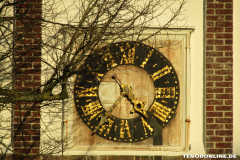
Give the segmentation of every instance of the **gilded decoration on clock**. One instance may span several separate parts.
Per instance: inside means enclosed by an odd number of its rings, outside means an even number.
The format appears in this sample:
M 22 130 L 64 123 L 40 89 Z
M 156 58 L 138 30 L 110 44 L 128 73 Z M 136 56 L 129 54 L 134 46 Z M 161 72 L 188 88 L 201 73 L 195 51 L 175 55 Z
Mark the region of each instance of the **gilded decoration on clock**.
M 167 58 L 158 51 L 151 47 L 141 43 L 131 42 L 119 42 L 102 48 L 89 56 L 85 63 L 86 68 L 91 71 L 77 75 L 74 92 L 75 104 L 79 114 L 83 121 L 93 133 L 105 139 L 117 142 L 135 142 L 143 140 L 155 135 L 163 129 L 170 121 L 174 117 L 176 109 L 178 105 L 179 95 L 179 84 L 177 75 L 172 65 Z M 154 97 L 149 104 L 149 108 L 146 109 L 147 98 L 140 99 L 131 91 L 134 89 L 132 85 L 127 82 L 123 83 L 120 75 L 112 73 L 111 70 L 120 66 L 133 66 L 140 70 L 144 70 L 150 77 L 153 83 L 154 87 L 153 93 Z M 106 74 L 111 72 L 114 81 L 120 89 L 120 93 L 118 97 L 112 105 L 108 109 L 104 108 L 100 98 L 99 97 L 99 85 Z M 113 115 L 113 111 L 118 107 L 122 99 L 127 99 L 131 104 L 131 108 L 129 114 L 137 114 L 137 116 L 133 118 L 123 118 Z M 149 85 L 144 83 L 140 85 Z

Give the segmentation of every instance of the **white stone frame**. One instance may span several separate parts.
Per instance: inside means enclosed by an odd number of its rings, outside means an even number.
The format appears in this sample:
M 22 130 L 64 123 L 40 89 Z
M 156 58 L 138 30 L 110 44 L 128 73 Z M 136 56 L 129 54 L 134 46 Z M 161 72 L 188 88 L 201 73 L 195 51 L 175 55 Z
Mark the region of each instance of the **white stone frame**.
M 190 114 L 191 102 L 190 104 L 191 96 L 191 69 L 191 65 L 190 42 L 190 38 L 191 34 L 194 30 L 193 28 L 177 29 L 174 28 L 170 29 L 161 31 L 161 33 L 155 36 L 156 38 L 167 39 L 181 40 L 183 42 L 182 45 L 182 52 L 184 57 L 182 63 L 184 64 L 182 69 L 184 70 L 184 76 L 183 74 L 184 80 L 184 91 L 182 95 L 180 96 L 184 96 L 184 101 L 182 105 L 183 109 L 182 116 L 182 122 L 183 126 L 182 135 L 182 145 L 178 147 L 168 147 L 164 146 L 152 148 L 150 151 L 145 151 L 144 150 L 144 155 L 147 154 L 154 155 L 167 151 L 173 152 L 179 154 L 181 154 L 181 152 L 185 152 L 190 150 L 190 129 L 191 119 Z M 114 151 L 103 149 L 105 148 L 88 151 L 90 150 L 78 150 L 76 147 L 75 149 L 71 149 L 64 152 L 64 154 L 69 155 L 114 155 L 142 155 L 143 153 L 142 151 L 137 151 L 137 148 L 130 151 L 124 150 L 114 150 Z M 154 32 L 157 28 L 149 28 L 143 32 L 142 37 L 147 36 Z M 61 132 L 65 134 L 66 131 Z M 69 125 L 72 123 L 70 121 Z M 68 130 L 70 130 L 69 127 Z

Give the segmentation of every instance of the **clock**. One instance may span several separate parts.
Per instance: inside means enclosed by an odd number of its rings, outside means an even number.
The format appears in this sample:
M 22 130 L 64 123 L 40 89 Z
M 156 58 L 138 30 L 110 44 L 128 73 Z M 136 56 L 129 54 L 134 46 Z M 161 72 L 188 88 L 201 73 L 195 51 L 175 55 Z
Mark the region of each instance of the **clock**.
M 81 72 L 76 77 L 74 89 L 74 97 L 75 105 L 80 117 L 92 132 L 92 136 L 95 134 L 105 139 L 116 142 L 122 142 L 131 143 L 141 141 L 153 137 L 157 144 L 161 144 L 161 134 L 162 128 L 166 126 L 175 115 L 179 99 L 179 83 L 177 75 L 171 63 L 165 56 L 155 49 L 142 43 L 134 42 L 120 42 L 105 46 L 97 50 L 86 59 Z M 118 96 L 108 108 L 104 107 L 103 102 L 99 93 L 103 93 L 104 89 L 100 91 L 100 85 L 106 76 L 110 77 L 120 91 Z M 138 78 L 140 85 L 134 85 L 135 81 L 131 82 L 127 80 L 128 78 L 123 79 L 121 72 L 117 72 L 117 70 L 123 71 L 130 68 L 133 69 L 133 68 L 141 74 L 146 74 L 141 77 L 149 77 L 149 81 L 153 83 L 144 83 Z M 139 92 L 150 92 L 153 96 L 149 98 L 148 95 L 139 97 Z M 121 102 L 121 106 L 127 106 L 127 112 L 121 113 L 124 110 L 117 110 Z M 146 90 L 146 86 L 151 85 L 152 90 Z M 123 98 L 128 105 L 123 103 Z

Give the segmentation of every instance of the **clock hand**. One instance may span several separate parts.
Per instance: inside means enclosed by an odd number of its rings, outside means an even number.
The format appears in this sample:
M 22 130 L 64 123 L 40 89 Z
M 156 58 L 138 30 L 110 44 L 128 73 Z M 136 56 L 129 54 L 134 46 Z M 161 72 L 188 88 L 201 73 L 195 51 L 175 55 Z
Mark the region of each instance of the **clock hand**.
M 141 102 L 136 99 L 138 98 L 135 98 L 133 93 L 129 92 L 131 93 L 126 94 L 128 95 L 128 97 L 134 105 L 133 109 L 130 111 L 131 113 L 135 112 L 135 111 L 140 113 L 146 118 L 148 118 L 148 116 L 145 109 L 144 108 L 145 103 L 146 105 L 146 101 Z M 136 106 L 138 105 L 140 104 L 141 107 L 139 108 Z
M 144 106 L 146 103 L 146 101 L 142 102 L 138 101 L 134 96 L 134 94 L 132 94 L 131 90 L 133 89 L 131 88 L 133 87 L 122 84 L 120 80 L 115 76 L 113 76 L 113 77 L 120 86 L 123 91 L 126 94 L 124 95 L 128 95 L 128 97 L 134 105 L 133 110 L 131 110 L 131 114 L 132 113 L 136 111 L 140 113 L 146 118 L 148 118 L 148 116 L 144 108 Z M 137 105 L 140 104 L 141 106 L 141 108 L 138 108 Z
M 107 114 L 107 117 L 111 115 L 111 113 L 116 107 L 120 102 L 125 94 L 123 91 L 120 96 L 118 98 L 110 109 L 110 110 L 106 112 L 105 117 Z
M 123 92 L 127 93 L 128 92 L 130 91 L 128 90 L 131 89 L 131 87 L 123 84 L 121 82 L 116 76 L 112 76 L 113 80 L 114 78 L 115 80 L 119 85 Z M 129 88 L 129 87 L 130 87 L 130 88 Z
M 104 124 L 110 121 L 109 120 L 108 118 L 111 114 L 111 113 L 116 107 L 120 102 L 125 94 L 123 91 L 121 94 L 110 109 L 110 110 L 105 113 L 105 117 L 103 114 L 100 114 L 100 116 L 101 118 L 99 123 L 95 128 L 92 134 L 93 134 Z

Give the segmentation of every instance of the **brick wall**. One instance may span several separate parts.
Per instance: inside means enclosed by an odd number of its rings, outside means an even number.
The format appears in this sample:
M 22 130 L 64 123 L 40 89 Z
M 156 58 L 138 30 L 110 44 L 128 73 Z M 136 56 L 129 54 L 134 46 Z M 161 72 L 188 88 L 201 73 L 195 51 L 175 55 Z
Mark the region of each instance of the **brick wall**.
M 39 87 L 41 83 L 41 44 L 40 46 L 41 38 L 41 23 L 38 18 L 41 18 L 41 0 L 16 0 L 17 3 L 16 8 L 16 15 L 17 19 L 15 25 L 16 36 L 15 39 L 15 81 L 14 88 L 19 90 L 23 90 L 36 93 L 40 91 Z M 14 151 L 28 155 L 39 153 L 40 135 L 40 103 L 21 102 L 21 103 L 16 102 L 14 105 L 14 141 L 13 148 L 14 146 Z M 17 159 L 17 152 L 14 159 Z
M 206 91 L 206 153 L 209 154 L 232 153 L 233 143 L 233 67 L 233 54 L 232 50 L 233 32 L 233 0 L 206 0 L 206 58 L 206 85 L 205 83 Z

